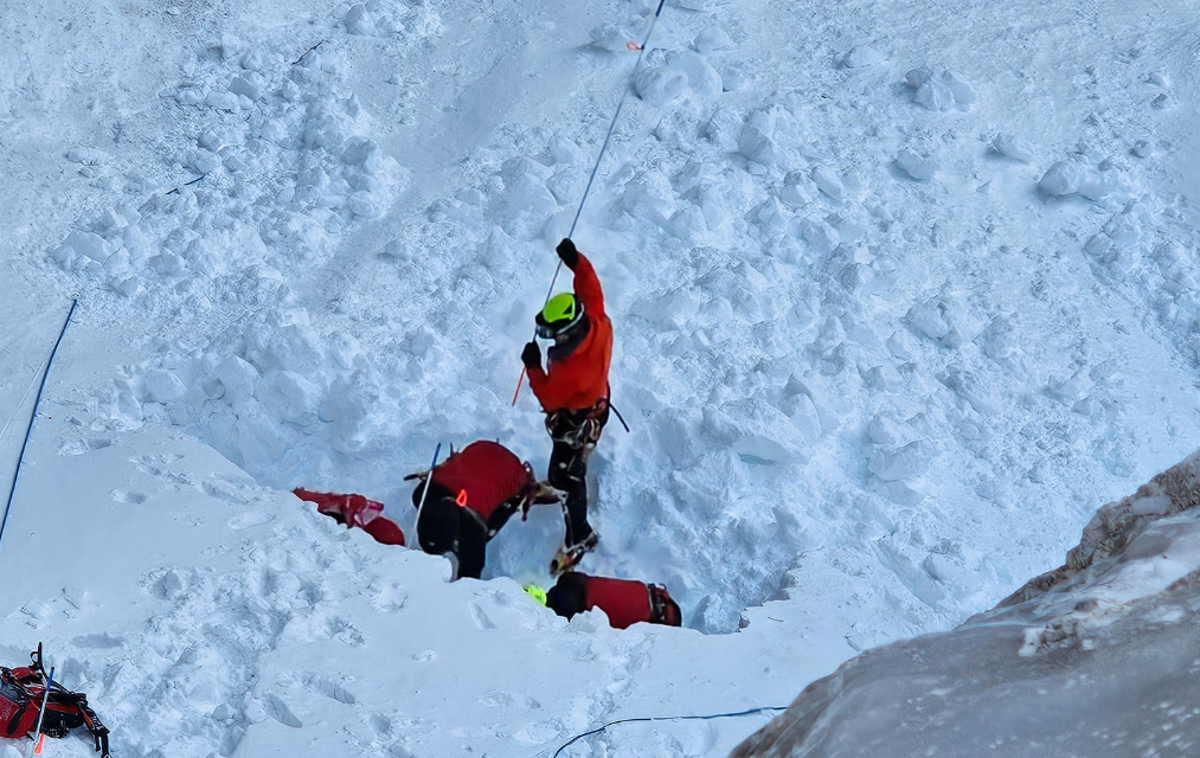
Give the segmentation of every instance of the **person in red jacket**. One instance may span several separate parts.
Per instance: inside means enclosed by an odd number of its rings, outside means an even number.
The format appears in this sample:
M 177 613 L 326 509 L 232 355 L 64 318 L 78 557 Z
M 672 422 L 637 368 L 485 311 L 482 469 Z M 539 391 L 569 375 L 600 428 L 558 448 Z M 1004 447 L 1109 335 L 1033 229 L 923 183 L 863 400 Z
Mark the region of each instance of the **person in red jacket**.
M 681 610 L 663 586 L 628 580 L 592 576 L 571 571 L 560 575 L 554 587 L 547 591 L 545 605 L 560 615 L 569 619 L 578 613 L 595 608 L 603 610 L 613 628 L 624 629 L 635 623 L 644 622 L 675 626 L 681 626 Z
M 558 502 L 558 495 L 549 487 L 537 481 L 530 466 L 502 445 L 492 441 L 475 441 L 434 467 L 430 476 L 428 472 L 405 477 L 422 479 L 412 494 L 413 505 L 419 507 L 416 526 L 418 543 L 425 552 L 433 554 L 453 553 L 458 563 L 457 576 L 479 578 L 485 563 L 486 544 L 518 510 L 526 512 L 532 504 Z
M 541 352 L 536 340 L 528 343 L 522 352 L 522 360 L 527 370 L 531 388 L 546 414 L 546 427 L 553 441 L 548 473 L 548 483 L 566 493 L 565 511 L 566 533 L 563 548 L 550 567 L 553 574 L 569 568 L 597 544 L 597 535 L 589 523 L 586 479 L 587 461 L 608 419 L 610 390 L 608 378 L 613 341 L 612 325 L 607 316 L 600 282 L 589 259 L 578 251 L 571 239 L 563 239 L 555 249 L 562 261 L 574 274 L 574 293 L 564 293 L 551 298 L 537 318 L 537 336 L 555 341 L 548 351 L 547 369 L 543 370 Z

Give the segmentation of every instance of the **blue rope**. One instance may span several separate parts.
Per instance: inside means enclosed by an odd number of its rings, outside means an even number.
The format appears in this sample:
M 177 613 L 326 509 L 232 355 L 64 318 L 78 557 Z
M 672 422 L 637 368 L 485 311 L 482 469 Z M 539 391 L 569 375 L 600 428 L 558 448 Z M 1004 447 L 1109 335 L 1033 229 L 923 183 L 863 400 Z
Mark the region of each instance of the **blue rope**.
M 577 735 L 559 747 L 551 758 L 557 758 L 568 747 L 576 741 L 603 731 L 609 727 L 617 724 L 634 722 L 672 721 L 695 720 L 712 720 L 722 718 L 745 716 L 763 712 L 787 710 L 787 706 L 769 706 L 749 709 L 744 711 L 704 715 L 690 715 L 666 717 L 647 717 L 620 719 L 606 724 L 590 731 Z
M 9 494 L 3 518 L 0 522 L 0 543 L 1 543 L 17 487 L 25 453 L 31 437 L 48 377 L 60 345 L 70 324 L 78 303 L 77 299 L 72 301 L 72 305 L 47 363 L 37 395 L 27 431 L 20 453 Z

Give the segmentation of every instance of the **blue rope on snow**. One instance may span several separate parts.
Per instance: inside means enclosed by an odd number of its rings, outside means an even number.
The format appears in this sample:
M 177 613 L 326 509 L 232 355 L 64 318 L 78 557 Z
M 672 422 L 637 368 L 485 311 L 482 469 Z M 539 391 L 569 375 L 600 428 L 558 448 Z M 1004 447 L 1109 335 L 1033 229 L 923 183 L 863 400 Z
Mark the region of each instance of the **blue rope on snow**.
M 618 724 L 632 722 L 674 721 L 691 720 L 712 720 L 722 718 L 745 716 L 763 712 L 787 710 L 787 706 L 770 706 L 749 709 L 744 711 L 705 715 L 690 715 L 666 717 L 645 717 L 621 719 L 606 724 L 590 731 L 577 735 L 559 747 L 551 758 L 557 758 L 568 747 L 575 742 L 586 737 L 603 731 L 609 727 Z
M 25 453 L 30 440 L 37 416 L 40 404 L 53 363 L 60 345 L 70 324 L 78 303 L 77 299 L 72 301 L 72 305 L 55 344 L 45 369 L 35 402 L 12 482 L 3 518 L 0 522 L 0 543 L 1 543 L 17 487 Z

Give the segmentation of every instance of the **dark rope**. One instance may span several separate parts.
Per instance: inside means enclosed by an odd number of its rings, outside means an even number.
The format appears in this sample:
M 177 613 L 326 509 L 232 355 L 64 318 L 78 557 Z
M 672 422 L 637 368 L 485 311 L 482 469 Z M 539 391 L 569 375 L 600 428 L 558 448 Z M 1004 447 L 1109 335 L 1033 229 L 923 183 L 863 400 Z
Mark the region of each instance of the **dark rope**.
M 760 707 L 742 711 L 707 715 L 692 715 L 665 717 L 645 717 L 621 719 L 611 722 L 592 730 L 575 736 L 558 748 L 551 758 L 556 758 L 570 745 L 581 739 L 601 732 L 614 725 L 633 722 L 675 721 L 690 720 L 711 720 L 720 718 L 737 717 L 770 711 L 779 711 L 786 710 L 788 706 L 776 706 L 772 707 Z
M 290 65 L 294 66 L 300 64 L 308 55 L 317 49 L 328 41 L 328 39 L 323 39 L 311 47 L 299 58 Z
M 628 425 L 620 412 L 611 402 L 609 399 L 609 408 L 614 412 L 627 433 L 631 431 Z
M 31 437 L 44 391 L 55 357 L 76 309 L 78 301 L 73 299 L 72 305 L 58 337 L 46 366 L 32 412 L 24 441 L 22 445 L 7 502 L 3 518 L 0 522 L 0 543 L 2 539 L 16 491 L 25 453 Z
M 633 76 L 637 73 L 648 46 L 649 40 L 666 1 L 660 0 L 654 15 L 639 49 L 639 54 L 610 123 L 596 161 L 590 174 L 567 237 L 572 239 L 585 203 L 589 196 L 603 158 L 608 148 L 621 112 L 629 94 L 633 89 Z M 548 303 L 562 266 L 561 259 L 557 265 L 546 299 Z
M 665 0 L 660 0 L 639 49 L 639 54 L 610 123 L 595 163 L 590 174 L 567 237 L 572 239 L 586 201 L 589 195 L 603 158 L 608 148 L 622 109 L 633 86 L 633 76 L 639 68 L 655 26 L 665 4 Z M 544 303 L 548 303 L 551 297 L 563 264 L 561 258 L 556 266 Z M 523 366 L 511 404 L 516 405 L 527 371 Z

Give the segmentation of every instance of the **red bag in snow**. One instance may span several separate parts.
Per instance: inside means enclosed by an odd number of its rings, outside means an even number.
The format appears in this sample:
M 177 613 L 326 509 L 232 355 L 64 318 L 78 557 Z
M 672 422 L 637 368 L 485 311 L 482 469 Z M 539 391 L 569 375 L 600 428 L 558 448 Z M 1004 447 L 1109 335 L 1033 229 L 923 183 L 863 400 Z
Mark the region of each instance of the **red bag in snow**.
M 329 516 L 350 528 L 355 527 L 361 528 L 382 544 L 404 546 L 405 542 L 404 534 L 396 523 L 383 515 L 384 505 L 380 502 L 372 500 L 358 494 L 323 493 L 298 488 L 292 491 L 299 499 L 317 504 L 318 513 Z
M 12 670 L 0 668 L 0 737 L 11 739 L 26 736 L 35 728 L 41 702 L 34 702 L 25 689 L 18 682 Z M 26 671 L 21 668 L 16 671 Z
M 103 758 L 111 758 L 108 749 L 108 730 L 89 706 L 86 695 L 69 691 L 56 682 L 51 683 L 48 698 L 46 692 L 48 678 L 41 662 L 41 644 L 31 656 L 32 666 L 13 669 L 0 667 L 0 737 L 11 739 L 34 735 L 42 705 L 45 700 L 45 714 L 42 718 L 41 733 L 53 738 L 64 738 L 72 728 L 85 726 L 94 738 L 96 751 L 101 753 Z

